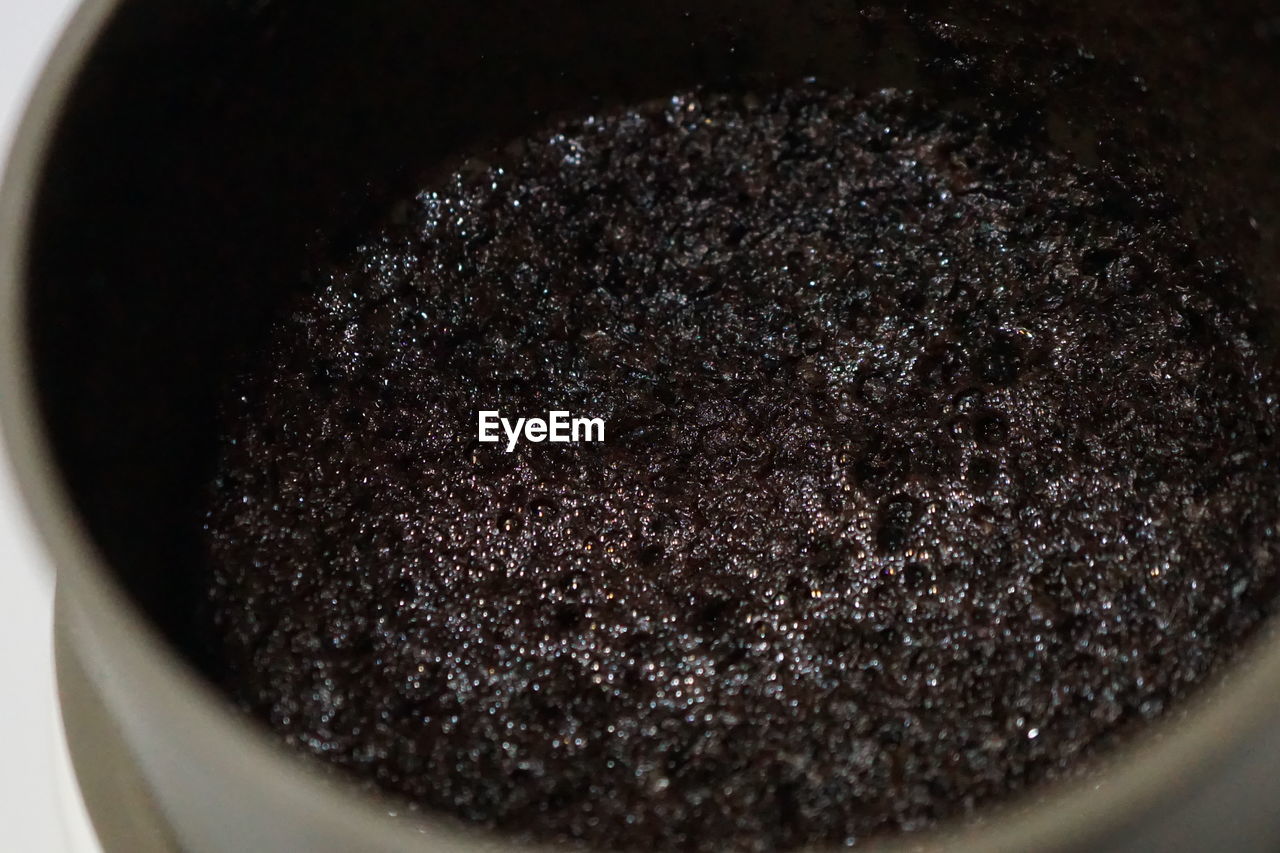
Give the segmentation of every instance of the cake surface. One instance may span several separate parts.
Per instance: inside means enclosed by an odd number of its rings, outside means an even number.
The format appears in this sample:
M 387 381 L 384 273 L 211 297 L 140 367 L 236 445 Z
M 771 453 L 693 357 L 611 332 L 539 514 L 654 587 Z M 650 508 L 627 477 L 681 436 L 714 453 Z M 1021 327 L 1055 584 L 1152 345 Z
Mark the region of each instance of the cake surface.
M 1041 142 L 898 91 L 866 97 L 804 86 L 749 95 L 695 94 L 556 124 L 427 188 L 281 320 L 271 350 L 234 396 L 208 518 L 209 596 L 226 687 L 290 742 L 421 805 L 523 837 L 629 850 L 786 849 L 916 830 L 1075 772 L 1203 683 L 1274 607 L 1279 493 L 1275 378 L 1246 279 L 1228 259 L 1205 257 L 1160 187 L 1074 164 Z M 481 443 L 476 416 L 486 409 L 526 418 L 563 410 L 604 422 L 603 442 Z

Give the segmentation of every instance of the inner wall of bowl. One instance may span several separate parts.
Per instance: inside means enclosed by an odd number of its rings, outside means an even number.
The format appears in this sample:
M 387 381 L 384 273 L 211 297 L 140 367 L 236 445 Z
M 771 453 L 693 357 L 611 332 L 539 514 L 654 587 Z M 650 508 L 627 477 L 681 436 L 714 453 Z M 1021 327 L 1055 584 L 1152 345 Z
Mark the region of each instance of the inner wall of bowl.
M 810 77 L 863 92 L 891 86 L 923 90 L 945 104 L 993 119 L 1011 136 L 1029 136 L 1086 161 L 1110 163 L 1124 176 L 1154 170 L 1179 200 L 1208 253 L 1233 254 L 1246 264 L 1264 295 L 1280 290 L 1280 108 L 1280 13 L 1266 2 L 989 0 L 879 4 L 817 0 L 444 3 L 274 0 L 132 0 L 115 15 L 78 79 L 45 164 L 30 255 L 29 331 L 43 414 L 70 493 L 91 533 L 126 588 L 175 642 L 200 663 L 199 602 L 203 495 L 213 469 L 219 406 L 231 378 L 252 359 L 275 312 L 317 261 L 342 256 L 391 204 L 456 155 L 535 128 L 560 112 L 584 113 L 697 86 L 738 88 Z

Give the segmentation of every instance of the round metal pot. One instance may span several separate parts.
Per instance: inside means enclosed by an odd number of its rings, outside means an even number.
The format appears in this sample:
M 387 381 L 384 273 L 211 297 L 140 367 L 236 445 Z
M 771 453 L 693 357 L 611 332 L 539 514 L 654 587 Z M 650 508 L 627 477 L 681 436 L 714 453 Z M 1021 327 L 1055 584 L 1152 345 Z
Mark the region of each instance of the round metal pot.
M 1268 2 L 969 0 L 883 3 L 798 0 L 486 3 L 334 0 L 88 0 L 70 26 L 31 104 L 5 179 L 0 215 L 0 416 L 31 518 L 57 568 L 66 648 L 128 748 L 177 845 L 188 851 L 398 851 L 512 849 L 509 841 L 430 816 L 391 816 L 400 807 L 283 748 L 204 679 L 198 624 L 200 494 L 213 466 L 219 394 L 253 354 L 276 308 L 317 258 L 339 257 L 388 204 L 460 154 L 568 112 L 665 95 L 678 89 L 814 77 L 868 91 L 891 85 L 925 90 L 943 103 L 983 113 L 1087 161 L 1141 162 L 1157 169 L 1205 244 L 1242 258 L 1266 298 L 1280 290 L 1280 7 Z M 1088 781 L 1042 791 L 969 822 L 886 843 L 892 847 L 978 851 L 1280 850 L 1280 641 L 1268 629 L 1220 681 L 1106 761 Z

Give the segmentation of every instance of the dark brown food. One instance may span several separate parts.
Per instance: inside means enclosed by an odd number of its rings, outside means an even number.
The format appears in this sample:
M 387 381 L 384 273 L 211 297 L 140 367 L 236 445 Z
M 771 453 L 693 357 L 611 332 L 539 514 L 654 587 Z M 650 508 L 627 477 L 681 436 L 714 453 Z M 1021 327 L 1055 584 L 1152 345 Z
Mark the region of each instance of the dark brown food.
M 1228 260 L 1202 257 L 1181 224 L 1180 207 L 1149 181 L 1123 180 L 1068 163 L 1031 138 L 891 92 L 866 99 L 802 87 L 759 97 L 682 95 L 656 106 L 565 123 L 423 193 L 347 267 L 331 271 L 279 330 L 276 347 L 235 404 L 209 520 L 213 606 L 229 688 L 289 741 L 425 805 L 524 836 L 638 850 L 779 849 L 914 829 L 1069 773 L 1186 694 L 1232 654 L 1273 605 L 1278 497 L 1275 378 L 1256 334 L 1248 283 Z M 607 421 L 605 444 L 477 444 L 479 409 L 535 417 L 557 408 Z

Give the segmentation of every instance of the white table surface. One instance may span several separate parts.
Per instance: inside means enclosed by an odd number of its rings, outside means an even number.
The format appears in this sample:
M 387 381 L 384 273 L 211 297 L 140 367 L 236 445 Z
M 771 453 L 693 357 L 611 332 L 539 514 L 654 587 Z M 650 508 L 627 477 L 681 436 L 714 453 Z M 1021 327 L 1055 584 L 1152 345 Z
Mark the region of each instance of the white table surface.
M 0 454 L 0 685 L 4 685 L 0 694 L 0 850 L 24 853 L 78 853 L 94 848 L 84 811 L 69 777 L 55 701 L 51 647 L 52 574 L 24 518 L 25 510 L 17 495 L 8 458 Z M 75 5 L 73 0 L 0 0 L 0 151 L 6 156 L 29 92 L 62 27 Z

